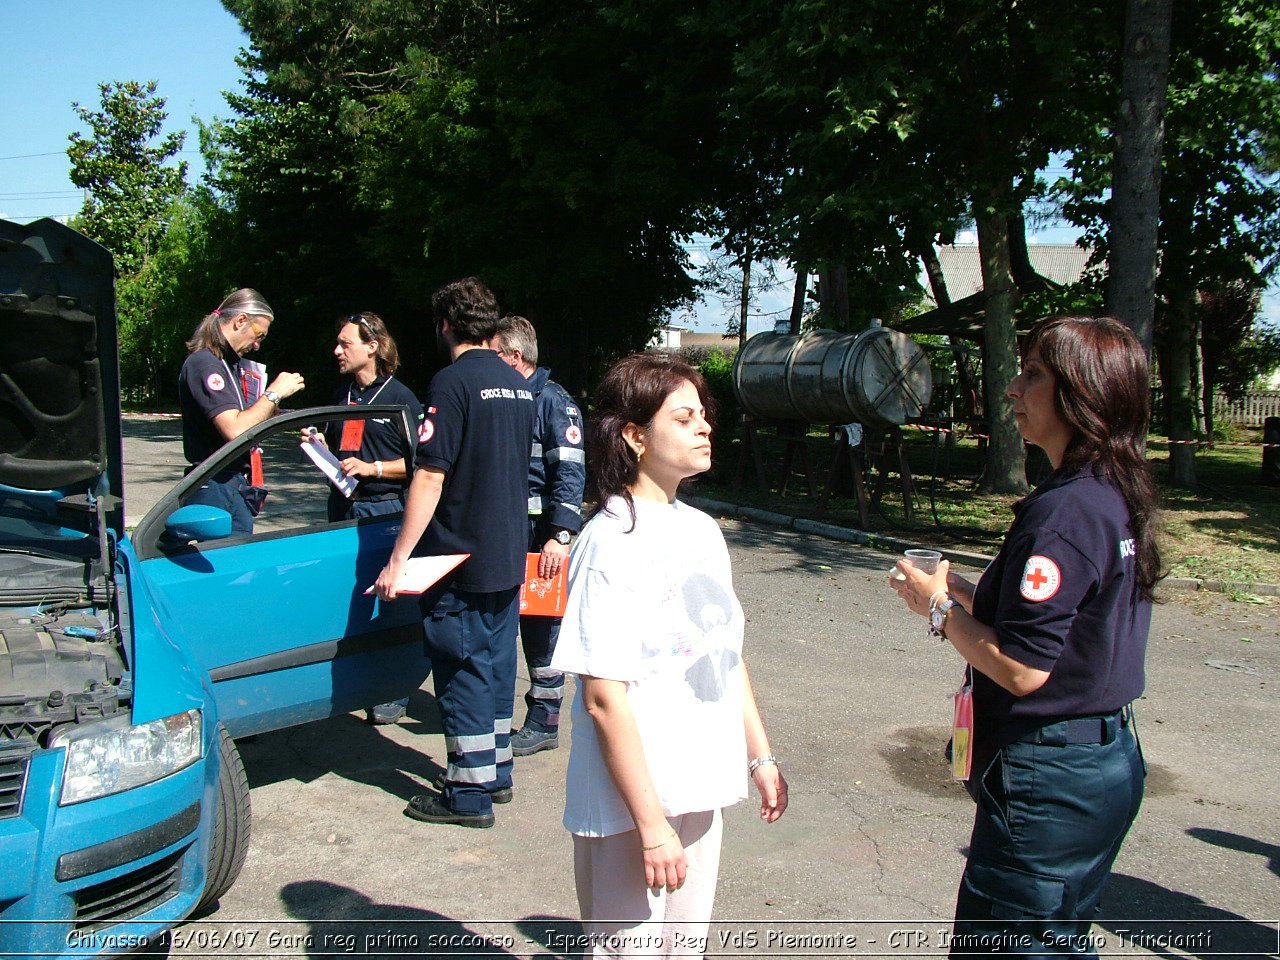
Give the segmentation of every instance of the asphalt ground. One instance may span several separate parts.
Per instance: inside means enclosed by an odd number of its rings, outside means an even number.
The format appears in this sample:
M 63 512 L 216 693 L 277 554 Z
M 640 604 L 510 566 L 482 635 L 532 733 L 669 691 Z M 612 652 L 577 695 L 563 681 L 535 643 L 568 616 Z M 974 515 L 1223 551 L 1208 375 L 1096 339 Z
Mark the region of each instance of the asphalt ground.
M 765 826 L 750 799 L 728 810 L 716 912 L 706 954 L 763 957 L 942 956 L 972 817 L 971 800 L 949 777 L 941 755 L 962 663 L 952 649 L 927 636 L 922 620 L 907 613 L 883 579 L 893 556 L 870 548 L 755 522 L 721 518 L 747 620 L 746 656 L 774 748 L 790 785 L 791 806 L 780 822 Z M 489 831 L 421 824 L 401 812 L 446 763 L 429 679 L 398 726 L 371 727 L 355 714 L 257 737 L 239 744 L 252 788 L 253 837 L 244 872 L 213 911 L 174 930 L 172 956 L 432 956 L 571 957 L 579 934 L 569 838 L 560 822 L 568 747 L 516 760 L 515 795 Z M 1145 805 L 1120 855 L 1092 940 L 1104 956 L 1231 957 L 1280 956 L 1280 701 L 1280 606 L 1237 602 L 1217 594 L 1171 592 L 1155 611 L 1148 658 L 1147 693 L 1137 705 L 1138 727 L 1149 770 Z M 126 420 L 126 510 L 130 525 L 182 473 L 177 420 Z M 517 698 L 528 682 L 521 667 Z

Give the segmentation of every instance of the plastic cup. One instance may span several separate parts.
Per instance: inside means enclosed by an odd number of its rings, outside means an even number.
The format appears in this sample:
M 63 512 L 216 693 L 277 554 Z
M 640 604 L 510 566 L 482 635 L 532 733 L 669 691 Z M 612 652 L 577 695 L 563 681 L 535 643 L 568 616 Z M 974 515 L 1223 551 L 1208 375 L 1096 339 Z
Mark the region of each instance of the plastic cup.
M 903 552 L 904 556 L 912 565 L 925 574 L 933 574 L 937 572 L 939 562 L 942 558 L 942 554 L 937 551 L 922 549 L 910 549 Z

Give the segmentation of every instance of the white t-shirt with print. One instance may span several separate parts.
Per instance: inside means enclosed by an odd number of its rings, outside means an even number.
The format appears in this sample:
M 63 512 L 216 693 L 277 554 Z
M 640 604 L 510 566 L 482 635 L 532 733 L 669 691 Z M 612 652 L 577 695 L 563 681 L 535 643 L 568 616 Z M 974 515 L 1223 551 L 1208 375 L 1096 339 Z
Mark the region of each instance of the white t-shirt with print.
M 637 500 L 635 530 L 625 501 L 615 497 L 585 527 L 570 556 L 568 603 L 551 666 L 564 672 L 626 682 L 627 699 L 635 717 L 648 768 L 666 816 L 721 808 L 747 797 L 743 678 L 741 666 L 744 616 L 733 589 L 729 555 L 722 532 L 713 518 L 683 503 L 664 504 Z M 602 758 L 595 727 L 578 694 L 574 699 L 564 825 L 574 834 L 606 837 L 635 827 Z

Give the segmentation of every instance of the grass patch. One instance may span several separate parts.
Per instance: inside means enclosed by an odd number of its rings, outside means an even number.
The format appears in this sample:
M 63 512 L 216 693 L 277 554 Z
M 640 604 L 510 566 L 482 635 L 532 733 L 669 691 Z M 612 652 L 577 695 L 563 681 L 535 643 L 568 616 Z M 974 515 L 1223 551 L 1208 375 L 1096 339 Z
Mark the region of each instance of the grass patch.
M 1160 546 L 1170 575 L 1245 583 L 1280 581 L 1280 488 L 1261 485 L 1261 439 L 1254 430 L 1241 445 L 1221 445 L 1196 453 L 1197 490 L 1187 491 L 1168 488 L 1168 443 L 1164 437 L 1150 437 L 1148 453 L 1162 494 L 1164 530 Z M 950 445 L 934 442 L 932 435 L 909 429 L 904 433 L 904 446 L 916 489 L 913 517 L 908 521 L 896 468 L 888 476 L 879 506 L 870 508 L 869 531 L 935 544 L 993 554 L 1013 520 L 1012 507 L 1018 497 L 978 493 L 982 456 L 974 439 L 961 439 Z M 738 464 L 740 444 L 735 440 L 720 450 L 716 472 L 697 486 L 701 495 L 797 516 L 861 528 L 857 502 L 850 487 L 830 497 L 824 513 L 820 508 L 821 492 L 826 485 L 833 447 L 824 432 L 814 431 L 805 444 L 817 494 L 812 493 L 799 455 L 783 496 L 780 492 L 784 442 L 770 436 L 764 437 L 764 463 L 771 487 L 767 493 L 757 489 L 749 464 L 741 488 L 735 492 L 732 481 Z M 1033 451 L 1027 466 L 1033 480 L 1043 479 L 1051 467 L 1039 451 Z M 876 473 L 868 474 L 868 494 L 875 487 Z

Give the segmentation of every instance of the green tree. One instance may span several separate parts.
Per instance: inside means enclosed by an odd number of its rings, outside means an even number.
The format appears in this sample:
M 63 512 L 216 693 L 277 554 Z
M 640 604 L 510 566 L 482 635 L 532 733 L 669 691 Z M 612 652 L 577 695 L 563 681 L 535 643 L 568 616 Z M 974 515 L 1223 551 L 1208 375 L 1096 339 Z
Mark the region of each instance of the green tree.
M 1208 0 L 1179 8 L 1173 26 L 1160 201 L 1160 265 L 1156 285 L 1155 343 L 1164 394 L 1166 431 L 1171 439 L 1183 441 L 1170 448 L 1171 482 L 1183 487 L 1195 486 L 1194 454 L 1200 398 L 1197 384 L 1223 379 L 1218 371 L 1202 371 L 1196 355 L 1228 358 L 1252 324 L 1229 321 L 1235 330 L 1206 328 L 1231 315 L 1230 311 L 1205 312 L 1201 293 L 1216 294 L 1239 286 L 1244 292 L 1261 290 L 1275 270 L 1280 247 L 1280 184 L 1276 177 L 1276 130 L 1280 128 L 1280 82 L 1274 65 L 1280 61 L 1280 9 L 1266 0 Z M 1112 137 L 1103 125 L 1075 146 L 1071 163 L 1076 176 L 1060 185 L 1067 217 L 1084 228 L 1099 261 L 1109 257 Z M 1207 354 L 1199 344 L 1212 344 Z
M 1105 87 L 1110 75 L 1101 67 L 1118 47 L 1119 16 L 1107 4 L 1033 5 L 977 0 L 865 0 L 794 0 L 781 4 L 760 1 L 750 6 L 755 22 L 738 61 L 732 111 L 745 117 L 746 153 L 764 164 L 761 179 L 781 183 L 779 227 L 796 232 L 792 250 L 807 263 L 837 262 L 847 267 L 851 307 L 888 315 L 916 288 L 916 260 L 937 237 L 951 234 L 964 216 L 977 223 L 986 295 L 985 381 L 992 436 L 984 482 L 993 490 L 1026 490 L 1023 448 L 1003 389 L 1016 370 L 1014 323 L 1018 305 L 1008 224 L 1042 188 L 1035 175 L 1062 144 L 1077 139 L 1080 125 L 1094 125 L 1115 96 Z
M 99 84 L 100 109 L 94 110 L 73 103 L 77 116 L 90 129 L 89 137 L 77 132 L 68 135 L 72 182 L 87 192 L 78 221 L 85 233 L 112 251 L 121 277 L 133 276 L 141 269 L 166 230 L 168 209 L 185 190 L 186 162 L 166 165 L 182 148 L 186 134 L 179 132 L 161 135 L 166 117 L 164 98 L 156 97 L 157 82 L 128 81 Z
M 124 82 L 99 84 L 100 109 L 94 111 L 75 103 L 75 111 L 91 135 L 69 134 L 72 182 L 86 191 L 85 201 L 77 220 L 79 228 L 113 252 L 118 278 L 117 288 L 123 392 L 132 400 L 152 400 L 161 393 L 161 374 L 166 356 L 174 349 L 173 337 L 167 335 L 159 311 L 160 300 L 173 279 L 165 266 L 172 258 L 175 245 L 169 241 L 170 226 L 181 211 L 186 185 L 186 163 L 168 164 L 185 143 L 184 132 L 161 134 L 167 117 L 164 98 L 156 96 L 157 83 Z

